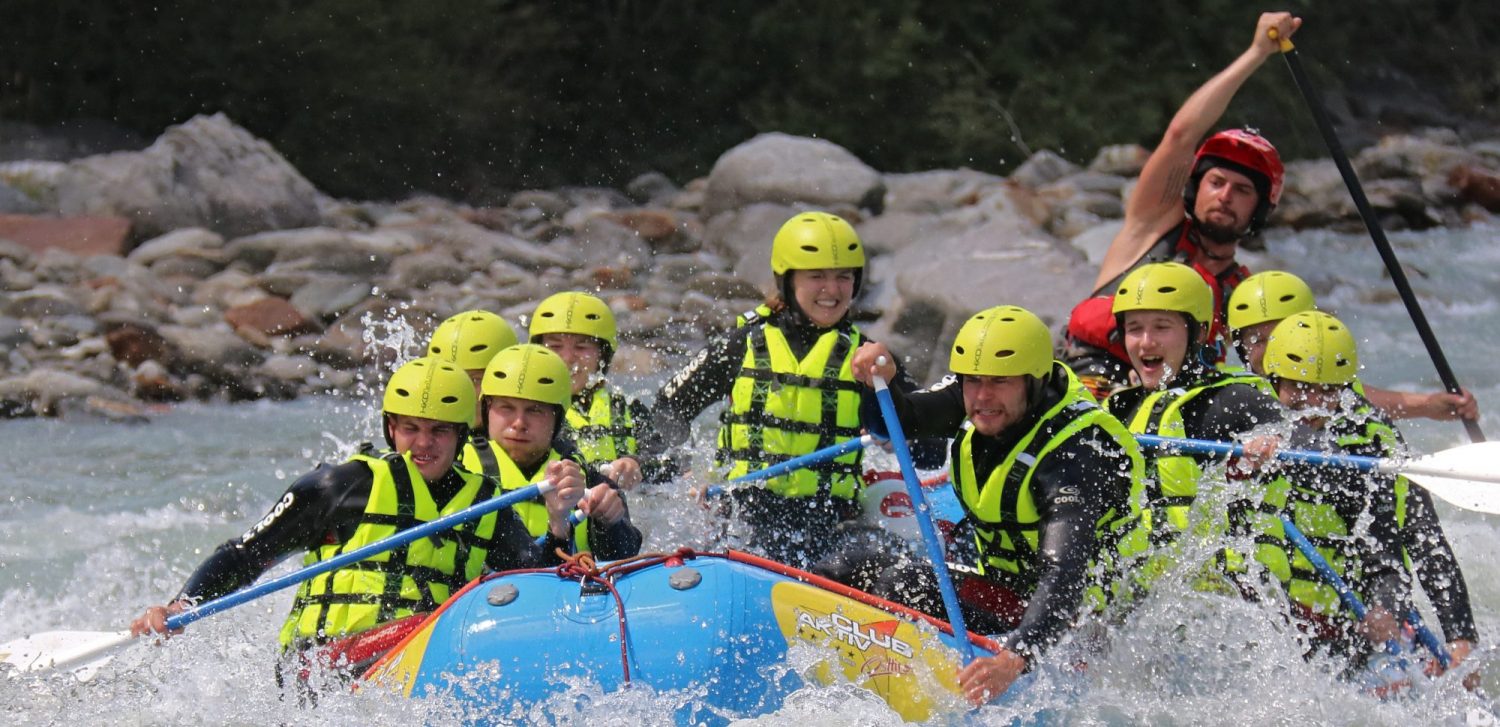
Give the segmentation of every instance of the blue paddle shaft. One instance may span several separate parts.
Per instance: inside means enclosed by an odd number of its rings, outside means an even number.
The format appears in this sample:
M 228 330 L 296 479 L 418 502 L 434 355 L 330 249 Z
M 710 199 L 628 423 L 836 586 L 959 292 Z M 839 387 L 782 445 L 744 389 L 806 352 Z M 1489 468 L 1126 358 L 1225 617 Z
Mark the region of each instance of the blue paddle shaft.
M 799 456 L 729 480 L 730 483 L 745 483 L 775 477 L 815 464 L 834 459 L 850 452 L 862 449 L 875 439 L 869 434 L 844 441 L 804 455 Z M 708 497 L 715 497 L 723 494 L 724 488 L 718 485 L 708 487 L 704 494 Z
M 1336 590 L 1341 600 L 1357 619 L 1363 620 L 1367 613 L 1366 607 L 1352 590 L 1290 519 L 1284 516 L 1281 519 L 1286 535 L 1325 581 Z M 1446 668 L 1451 661 L 1446 650 L 1433 633 L 1422 624 L 1417 613 L 1413 611 L 1407 614 L 1407 622 L 1414 627 L 1419 642 Z M 1392 641 L 1387 647 L 1392 653 L 1399 653 L 1399 646 Z
M 518 489 L 463 510 L 406 530 L 376 542 L 296 571 L 209 601 L 166 619 L 166 627 L 174 631 L 206 617 L 265 595 L 300 583 L 317 576 L 366 559 L 400 546 L 443 531 L 545 493 L 552 488 L 551 483 L 542 483 Z
M 947 615 L 966 665 L 974 660 L 974 654 L 962 613 L 957 593 L 947 568 L 945 552 L 932 523 L 930 510 L 926 502 L 891 395 L 883 378 L 877 375 L 874 379 L 874 388 L 891 443 L 899 463 L 907 493 L 912 502 L 915 518 L 934 570 Z
M 1194 439 L 1164 437 L 1155 435 L 1140 434 L 1135 436 L 1139 443 L 1146 447 L 1187 454 L 1205 454 L 1231 456 L 1243 455 L 1243 446 L 1237 443 Z M 1334 466 L 1365 471 L 1380 471 L 1387 465 L 1388 460 L 1368 456 L 1326 453 L 1303 450 L 1284 450 L 1278 449 L 1274 456 L 1281 460 L 1300 463 Z

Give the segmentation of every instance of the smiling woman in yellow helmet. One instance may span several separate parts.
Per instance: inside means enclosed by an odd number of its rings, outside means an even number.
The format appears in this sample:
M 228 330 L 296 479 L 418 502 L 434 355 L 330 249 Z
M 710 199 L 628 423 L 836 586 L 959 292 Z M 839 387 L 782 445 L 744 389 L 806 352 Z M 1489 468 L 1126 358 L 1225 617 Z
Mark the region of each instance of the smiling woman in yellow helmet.
M 475 410 L 473 384 L 459 367 L 429 357 L 407 362 L 391 376 L 383 398 L 383 433 L 391 449 L 379 453 L 369 446 L 343 464 L 320 467 L 294 481 L 268 512 L 242 535 L 223 544 L 197 568 L 169 605 L 150 608 L 130 626 L 135 635 L 165 631 L 165 618 L 195 603 L 221 596 L 248 585 L 290 553 L 308 551 L 303 563 L 311 565 L 467 507 L 493 496 L 494 481 L 453 466 Z M 431 611 L 486 568 L 501 570 L 559 563 L 552 549 L 567 544 L 567 515 L 584 494 L 582 478 L 575 472 L 557 472 L 548 477 L 556 488 L 545 496 L 549 538 L 540 548 L 515 512 L 503 510 L 360 563 L 305 581 L 298 589 L 280 637 L 288 652 L 315 648 L 399 618 Z M 344 666 L 352 677 L 370 662 Z
M 1403 558 L 1434 604 L 1456 665 L 1471 651 L 1477 635 L 1464 577 L 1443 533 L 1429 494 L 1401 477 L 1376 473 L 1358 473 L 1324 467 L 1290 466 L 1286 478 L 1297 485 L 1290 490 L 1288 514 L 1365 602 L 1371 613 L 1361 626 L 1377 644 L 1396 631 L 1392 613 L 1401 614 L 1411 608 L 1407 594 L 1410 584 Z M 1304 426 L 1292 432 L 1291 447 L 1383 458 L 1410 456 L 1404 441 L 1390 421 L 1354 389 L 1359 365 L 1356 340 L 1342 321 L 1326 313 L 1304 310 L 1281 319 L 1267 336 L 1263 365 L 1281 400 Z M 1349 637 L 1353 625 L 1332 588 L 1324 584 L 1306 561 L 1289 549 L 1291 572 L 1286 588 L 1298 615 L 1311 624 L 1308 633 L 1359 660 L 1367 655 L 1368 644 Z
M 1122 538 L 1144 538 L 1137 507 L 1142 464 L 1138 446 L 1121 422 L 1101 408 L 1068 367 L 1053 360 L 1053 343 L 1047 327 L 1035 314 L 1016 306 L 1001 306 L 975 313 L 958 332 L 950 353 L 951 376 L 923 392 L 893 392 L 893 403 L 908 436 L 952 436 L 951 481 L 966 514 L 954 536 L 955 551 L 970 550 L 970 561 L 955 575 L 967 627 L 982 633 L 1005 633 L 997 656 L 978 658 L 959 673 L 959 684 L 970 701 L 978 705 L 1002 695 L 1036 657 L 1057 642 L 1075 621 L 1087 589 L 1101 597 L 1113 585 L 1094 577 L 1118 560 L 1113 555 Z M 910 556 L 882 554 L 865 558 L 868 571 L 882 574 L 873 591 L 930 613 L 941 614 L 941 602 L 929 567 L 912 570 Z M 895 375 L 894 356 L 883 344 L 865 343 L 856 354 L 852 368 L 862 382 Z M 865 426 L 878 433 L 887 430 L 877 407 L 864 410 Z
M 1302 279 L 1286 271 L 1266 271 L 1251 276 L 1235 289 L 1228 303 L 1227 319 L 1231 338 L 1242 362 L 1254 373 L 1264 375 L 1262 360 L 1266 341 L 1275 325 L 1290 315 L 1316 309 L 1316 303 L 1312 291 Z M 1479 412 L 1478 404 L 1472 394 L 1465 390 L 1458 394 L 1441 391 L 1425 393 L 1382 389 L 1358 382 L 1357 389 L 1369 402 L 1395 419 L 1426 418 L 1438 420 L 1477 419 Z
M 1266 463 L 1278 447 L 1284 412 L 1263 379 L 1246 373 L 1236 374 L 1217 369 L 1205 347 L 1213 310 L 1213 292 L 1196 270 L 1176 262 L 1147 264 L 1129 273 L 1115 290 L 1112 305 L 1137 384 L 1110 395 L 1104 405 L 1134 433 L 1218 441 L 1243 441 L 1247 460 L 1255 469 Z M 1213 457 L 1152 451 L 1146 454 L 1147 517 L 1154 545 L 1168 545 L 1187 532 L 1190 520 L 1214 524 L 1208 531 L 1225 528 L 1271 533 L 1274 522 L 1258 520 L 1237 506 L 1208 513 L 1202 519 L 1189 516 L 1198 504 L 1199 486 Z M 1143 572 L 1142 583 L 1148 583 L 1175 558 L 1170 551 L 1162 550 L 1151 556 Z M 1218 588 L 1218 575 L 1210 572 L 1199 584 Z M 1272 487 L 1268 476 L 1256 479 L 1261 489 Z M 1235 555 L 1225 553 L 1220 562 L 1236 561 Z M 1226 567 L 1221 574 L 1232 579 L 1236 574 Z
M 719 422 L 716 459 L 727 477 L 735 477 L 860 435 L 859 405 L 863 394 L 849 367 L 853 353 L 865 339 L 848 315 L 863 282 L 867 255 L 857 233 L 847 220 L 827 212 L 809 211 L 787 219 L 772 241 L 769 261 L 777 289 L 766 304 L 742 317 L 738 328 L 714 339 L 659 391 L 653 406 L 650 431 L 672 445 L 686 438 L 692 420 L 710 405 L 728 398 Z M 732 490 L 733 511 L 724 514 L 750 531 L 736 545 L 793 565 L 804 566 L 827 551 L 840 522 L 855 516 L 862 486 L 862 453 L 856 450 L 833 461 Z M 916 383 L 901 375 L 892 385 L 914 389 Z

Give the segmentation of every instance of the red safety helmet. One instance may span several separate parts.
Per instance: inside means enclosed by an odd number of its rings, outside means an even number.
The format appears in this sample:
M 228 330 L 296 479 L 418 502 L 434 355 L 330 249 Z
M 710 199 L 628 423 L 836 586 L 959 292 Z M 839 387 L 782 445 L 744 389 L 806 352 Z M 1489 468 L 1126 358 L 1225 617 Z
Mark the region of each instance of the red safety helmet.
M 1203 176 L 1210 168 L 1221 167 L 1244 174 L 1251 179 L 1260 197 L 1245 235 L 1253 235 L 1262 230 L 1269 214 L 1279 202 L 1284 183 L 1285 169 L 1276 149 L 1269 141 L 1251 129 L 1228 129 L 1210 136 L 1200 147 L 1195 156 L 1192 174 L 1184 190 L 1185 207 L 1189 215 L 1193 215 L 1198 189 Z

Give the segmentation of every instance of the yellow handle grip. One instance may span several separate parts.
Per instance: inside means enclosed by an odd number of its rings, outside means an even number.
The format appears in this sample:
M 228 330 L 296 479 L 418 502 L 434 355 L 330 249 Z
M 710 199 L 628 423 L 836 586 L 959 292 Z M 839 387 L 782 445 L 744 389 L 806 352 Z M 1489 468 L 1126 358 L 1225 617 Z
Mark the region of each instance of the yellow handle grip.
M 1280 38 L 1277 30 L 1275 27 L 1268 29 L 1268 37 L 1273 40 L 1279 40 L 1280 51 L 1286 53 L 1294 50 L 1295 46 L 1289 38 Z

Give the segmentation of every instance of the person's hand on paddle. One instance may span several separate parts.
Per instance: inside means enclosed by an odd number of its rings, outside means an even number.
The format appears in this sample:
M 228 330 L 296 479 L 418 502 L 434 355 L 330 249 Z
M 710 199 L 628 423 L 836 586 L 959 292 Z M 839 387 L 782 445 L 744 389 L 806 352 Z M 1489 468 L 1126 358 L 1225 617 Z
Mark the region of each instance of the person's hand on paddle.
M 131 623 L 130 630 L 132 637 L 138 637 L 149 634 L 159 634 L 163 638 L 182 633 L 182 629 L 167 630 L 166 619 L 171 616 L 181 613 L 191 605 L 184 601 L 175 601 L 165 606 L 154 606 L 149 608 Z
M 997 655 L 990 657 L 978 657 L 961 669 L 958 675 L 959 687 L 966 700 L 972 705 L 981 706 L 999 697 L 1024 673 L 1027 663 L 1024 658 L 1008 650 L 1002 648 Z
M 1275 460 L 1275 456 L 1280 444 L 1280 439 L 1273 435 L 1261 435 L 1247 439 L 1243 444 L 1242 454 L 1233 468 L 1242 474 L 1258 472 Z
M 624 502 L 617 491 L 606 484 L 601 484 L 589 489 L 579 504 L 579 509 L 592 520 L 597 520 L 601 525 L 610 526 L 619 521 L 625 514 Z
M 1436 677 L 1458 666 L 1471 652 L 1473 648 L 1473 642 L 1465 639 L 1458 639 L 1447 644 L 1449 663 L 1446 670 L 1436 658 L 1429 659 L 1424 666 L 1424 673 L 1430 677 Z M 1465 687 L 1469 686 L 1466 678 Z
M 543 496 L 549 518 L 549 528 L 553 535 L 560 538 L 569 538 L 571 529 L 567 521 L 571 512 L 584 496 L 585 490 L 585 481 L 583 471 L 578 463 L 568 459 L 564 459 L 548 464 L 546 478 L 554 487 Z
M 874 376 L 879 375 L 889 382 L 896 376 L 897 372 L 894 356 L 882 342 L 866 342 L 857 349 L 851 360 L 851 372 L 856 380 L 868 386 L 873 386 Z
M 1358 630 L 1370 640 L 1375 643 L 1382 643 L 1399 637 L 1401 633 L 1401 625 L 1391 611 L 1383 607 L 1371 605 L 1367 610 L 1365 617 L 1358 625 Z
M 1257 22 L 1256 33 L 1251 45 L 1251 50 L 1266 58 L 1280 52 L 1280 39 L 1291 38 L 1302 23 L 1301 18 L 1294 16 L 1288 12 L 1268 12 L 1262 14 Z M 1276 31 L 1277 39 L 1272 39 L 1271 34 L 1272 29 Z
M 631 491 L 642 482 L 643 477 L 639 463 L 633 456 L 623 456 L 610 463 L 605 470 L 605 475 L 621 489 Z
M 1477 401 L 1467 389 L 1460 389 L 1461 394 L 1453 394 L 1446 391 L 1435 392 L 1422 396 L 1422 401 L 1408 410 L 1411 416 L 1444 421 L 1461 419 L 1477 421 L 1479 413 Z

